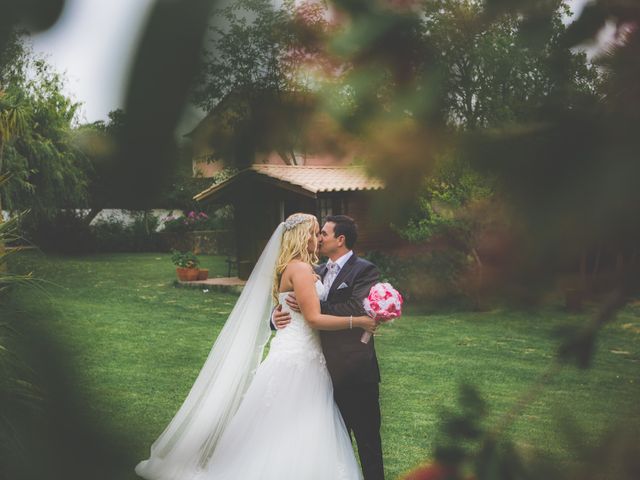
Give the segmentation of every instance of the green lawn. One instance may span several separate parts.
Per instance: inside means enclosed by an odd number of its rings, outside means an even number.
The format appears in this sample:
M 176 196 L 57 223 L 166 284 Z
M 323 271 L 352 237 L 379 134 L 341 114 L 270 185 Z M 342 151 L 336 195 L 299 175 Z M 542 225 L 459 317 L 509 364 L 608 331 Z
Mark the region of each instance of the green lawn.
M 27 311 L 58 338 L 71 355 L 81 396 L 94 419 L 118 432 L 131 459 L 146 459 L 149 446 L 161 432 L 183 400 L 236 298 L 233 294 L 174 287 L 175 272 L 167 254 L 124 254 L 60 257 L 25 252 L 14 264 L 14 268 L 32 270 L 36 276 L 46 280 L 46 295 L 23 289 L 17 294 Z M 567 315 L 553 305 L 532 313 L 515 311 L 421 313 L 408 307 L 405 317 L 381 331 L 375 342 L 382 370 L 381 397 L 385 462 L 388 479 L 392 479 L 429 457 L 441 409 L 455 405 L 459 383 L 467 380 L 477 386 L 489 405 L 489 423 L 505 411 L 551 362 L 557 342 L 552 335 L 556 326 L 584 321 L 588 316 Z M 625 309 L 620 319 L 601 334 L 593 368 L 585 372 L 568 367 L 550 381 L 542 396 L 528 406 L 508 432 L 524 450 L 540 449 L 567 462 L 574 458 L 571 442 L 561 433 L 560 418 L 570 413 L 583 430 L 586 443 L 611 426 L 635 406 L 640 392 L 639 363 L 640 306 L 638 302 Z M 203 266 L 219 277 L 227 271 L 222 257 L 203 257 Z M 136 478 L 132 473 L 123 473 L 122 479 Z

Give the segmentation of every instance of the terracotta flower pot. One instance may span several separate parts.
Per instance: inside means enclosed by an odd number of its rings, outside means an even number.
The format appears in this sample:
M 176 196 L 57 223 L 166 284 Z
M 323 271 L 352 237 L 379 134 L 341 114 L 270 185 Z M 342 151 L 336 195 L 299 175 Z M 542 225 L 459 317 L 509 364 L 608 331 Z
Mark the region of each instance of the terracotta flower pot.
M 198 281 L 207 280 L 208 276 L 208 269 L 198 269 L 198 275 L 197 279 Z
M 187 268 L 177 267 L 176 270 L 178 277 L 179 281 L 193 281 L 197 280 L 198 276 L 198 268 Z

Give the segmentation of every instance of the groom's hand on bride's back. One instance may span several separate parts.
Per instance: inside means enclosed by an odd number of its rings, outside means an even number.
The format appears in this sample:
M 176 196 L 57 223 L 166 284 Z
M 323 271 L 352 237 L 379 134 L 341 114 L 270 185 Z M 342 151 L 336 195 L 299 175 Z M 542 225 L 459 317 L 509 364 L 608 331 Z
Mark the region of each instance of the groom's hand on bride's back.
M 285 299 L 286 302 L 291 310 L 300 313 L 301 311 L 298 303 L 297 302 L 296 298 L 294 293 L 289 293 Z
M 291 317 L 290 313 L 286 311 L 282 311 L 282 305 L 278 305 L 275 309 L 272 316 L 272 322 L 276 329 L 281 329 L 287 326 L 291 321 Z

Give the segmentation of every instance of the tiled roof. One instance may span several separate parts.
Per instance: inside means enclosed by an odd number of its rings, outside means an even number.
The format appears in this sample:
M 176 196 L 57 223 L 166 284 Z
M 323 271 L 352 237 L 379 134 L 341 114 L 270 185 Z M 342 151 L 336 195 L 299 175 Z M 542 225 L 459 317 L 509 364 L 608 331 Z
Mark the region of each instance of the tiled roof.
M 222 183 L 212 186 L 196 195 L 194 200 L 202 200 L 223 189 L 241 177 L 252 174 L 256 174 L 275 181 L 297 187 L 312 194 L 323 192 L 378 190 L 384 188 L 384 184 L 378 179 L 368 176 L 364 169 L 358 166 L 301 166 L 279 165 L 254 165 L 240 172 Z
M 306 190 L 314 192 L 375 190 L 384 188 L 382 182 L 367 175 L 363 168 L 355 166 L 345 167 L 338 167 L 316 166 L 311 167 L 301 166 L 257 165 L 250 167 L 259 173 L 302 187 Z

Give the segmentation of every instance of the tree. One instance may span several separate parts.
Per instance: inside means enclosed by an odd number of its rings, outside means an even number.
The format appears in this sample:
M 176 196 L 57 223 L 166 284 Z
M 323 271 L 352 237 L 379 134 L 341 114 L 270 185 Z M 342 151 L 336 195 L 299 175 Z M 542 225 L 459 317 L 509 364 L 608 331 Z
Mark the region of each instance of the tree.
M 304 67 L 321 58 L 316 44 L 327 28 L 323 6 L 310 3 L 297 8 L 294 1 L 285 1 L 278 9 L 268 0 L 238 0 L 231 5 L 218 11 L 224 25 L 213 28 L 213 39 L 208 53 L 204 59 L 199 83 L 193 97 L 201 107 L 215 115 L 217 124 L 216 133 L 211 141 L 216 157 L 240 165 L 251 163 L 257 151 L 277 151 L 286 163 L 296 164 L 296 150 L 304 147 L 303 126 L 314 106 L 314 78 Z
M 4 89 L 9 85 L 18 81 L 25 76 L 26 66 L 29 55 L 28 48 L 24 41 L 24 37 L 28 35 L 26 31 L 16 28 L 7 28 L 0 36 L 5 41 L 0 46 L 0 85 Z
M 516 13 L 501 13 L 489 25 L 478 21 L 487 15 L 486 4 L 473 0 L 438 0 L 424 3 L 424 42 L 439 53 L 427 64 L 423 64 L 423 75 L 436 70 L 443 96 L 438 106 L 453 135 L 474 134 L 489 128 L 499 128 L 537 119 L 550 106 L 571 110 L 579 107 L 586 101 L 595 102 L 596 70 L 588 66 L 584 53 L 573 53 L 561 41 L 565 29 L 560 16 L 566 13 L 566 5 L 556 1 L 549 20 L 551 27 L 533 40 L 526 35 L 526 18 Z M 478 278 L 482 278 L 483 262 L 477 244 L 483 230 L 495 222 L 496 203 L 490 200 L 497 186 L 490 175 L 478 173 L 464 149 L 457 146 L 438 156 L 434 167 L 421 187 L 407 222 L 400 225 L 400 234 L 414 241 L 424 241 L 436 236 L 446 237 L 449 244 L 474 260 Z M 561 76 L 557 71 L 560 63 L 564 68 Z
M 505 125 L 531 116 L 541 107 L 562 97 L 562 102 L 568 106 L 573 105 L 586 95 L 595 95 L 596 70 L 589 67 L 584 53 L 572 52 L 559 41 L 565 30 L 561 16 L 568 14 L 568 7 L 560 1 L 553 2 L 555 7 L 549 20 L 549 28 L 532 39 L 528 36 L 526 18 L 514 13 L 503 13 L 488 25 L 478 21 L 487 15 L 486 3 L 477 0 L 437 0 L 424 3 L 426 41 L 439 53 L 428 67 L 440 71 L 443 84 L 445 116 L 452 125 L 467 129 Z M 558 62 L 563 62 L 566 68 L 562 75 L 557 75 Z
M 27 128 L 28 116 L 27 106 L 23 97 L 15 86 L 24 77 L 26 52 L 25 48 L 16 29 L 9 32 L 9 37 L 4 49 L 0 50 L 0 177 L 5 176 L 4 161 L 5 150 L 14 139 L 25 132 Z M 0 212 L 2 209 L 2 199 L 0 195 Z
M 33 215 L 50 215 L 55 208 L 77 208 L 86 205 L 87 172 L 89 165 L 74 141 L 73 132 L 79 105 L 62 93 L 63 79 L 44 60 L 36 58 L 26 49 L 17 49 L 19 56 L 15 62 L 24 65 L 24 69 L 14 69 L 12 74 L 7 76 L 8 83 L 2 86 L 3 93 L 0 105 L 0 117 L 3 129 L 0 147 L 0 174 L 6 173 L 10 177 L 0 195 L 2 205 L 9 209 L 30 209 Z
M 0 53 L 0 174 L 0 185 L 7 182 L 9 175 L 4 175 L 4 160 L 5 148 L 16 136 L 20 135 L 26 130 L 27 122 L 27 115 L 25 107 L 16 96 L 7 93 L 5 89 L 22 69 L 22 64 L 20 60 L 25 53 L 16 33 L 12 34 L 6 46 Z M 4 237 L 0 241 L 0 272 L 6 271 L 6 265 L 4 259 L 6 253 Z M 0 194 L 0 228 L 8 228 L 3 226 L 4 220 L 2 201 L 2 197 Z
M 24 106 L 16 99 L 11 97 L 4 92 L 0 91 L 0 184 L 6 183 L 9 179 L 10 175 L 4 175 L 4 155 L 5 149 L 15 137 L 19 136 L 26 130 L 27 120 L 27 115 Z M 4 271 L 6 268 L 3 257 L 5 256 L 5 246 L 4 239 L 0 239 L 0 271 Z M 4 219 L 2 201 L 2 196 L 0 193 L 0 229 L 3 225 Z

